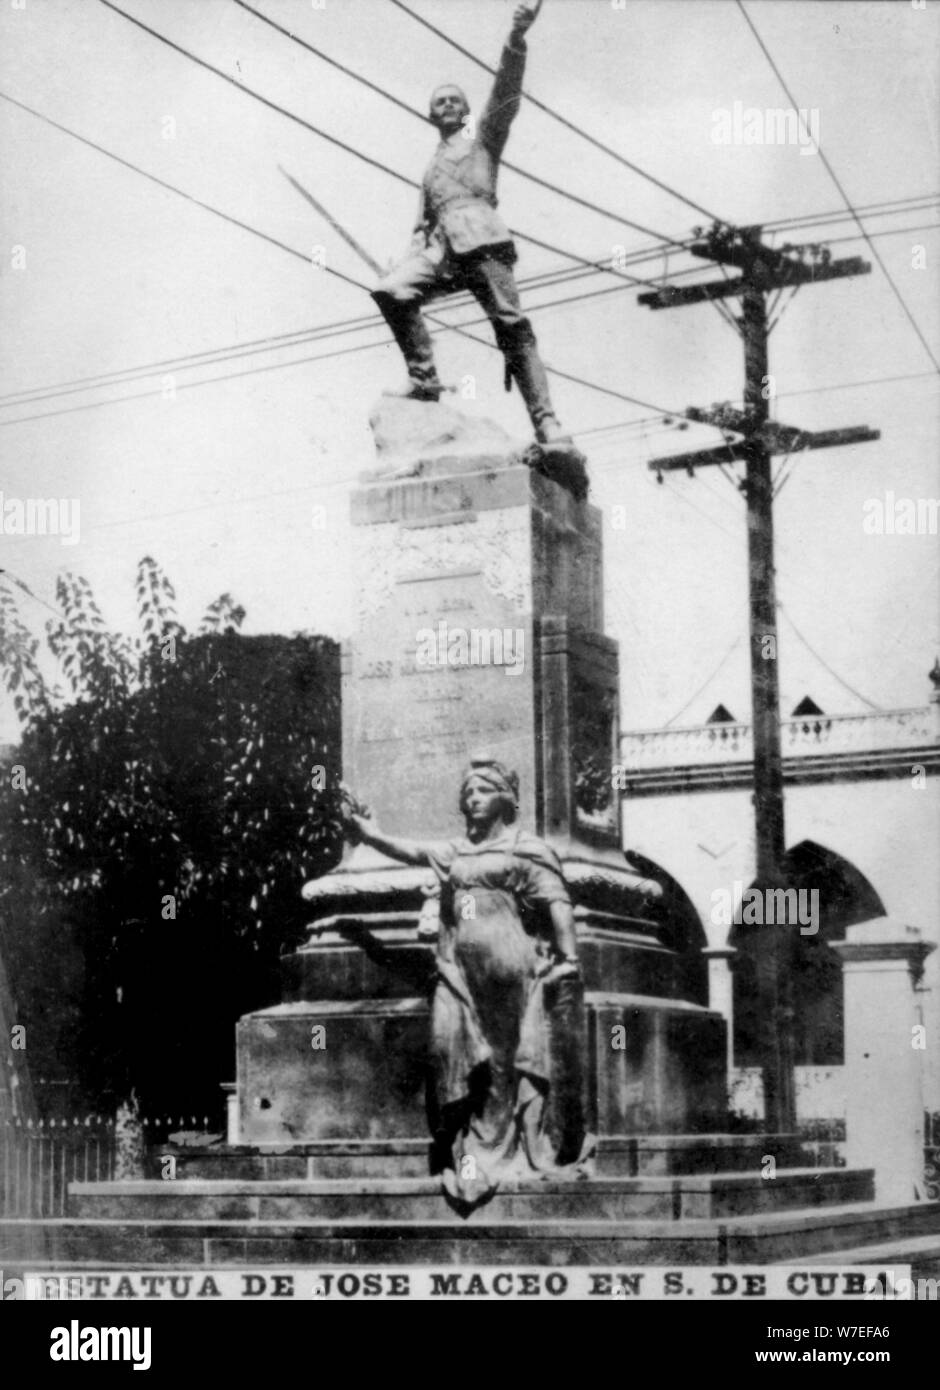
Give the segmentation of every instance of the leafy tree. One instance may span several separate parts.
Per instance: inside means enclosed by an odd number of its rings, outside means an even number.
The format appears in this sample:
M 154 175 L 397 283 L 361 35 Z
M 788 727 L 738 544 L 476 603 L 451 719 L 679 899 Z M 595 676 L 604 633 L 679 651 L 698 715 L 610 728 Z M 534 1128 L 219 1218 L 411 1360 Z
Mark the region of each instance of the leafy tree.
M 202 1114 L 219 1100 L 218 1083 L 234 1076 L 233 1025 L 237 1016 L 274 998 L 277 955 L 299 935 L 299 887 L 339 858 L 339 670 L 337 645 L 320 637 L 245 637 L 238 632 L 245 613 L 226 593 L 210 606 L 196 635 L 188 635 L 176 617 L 174 590 L 149 556 L 138 566 L 137 597 L 141 632 L 133 638 L 108 630 L 87 581 L 67 573 L 56 584 L 60 616 L 46 624 L 46 640 L 67 688 L 51 686 L 44 676 L 38 639 L 26 628 L 10 588 L 0 582 L 0 669 L 23 725 L 22 739 L 0 776 L 0 942 L 29 1031 L 30 1054 L 80 1079 L 86 1102 L 99 1105 L 136 1089 L 145 1110 Z

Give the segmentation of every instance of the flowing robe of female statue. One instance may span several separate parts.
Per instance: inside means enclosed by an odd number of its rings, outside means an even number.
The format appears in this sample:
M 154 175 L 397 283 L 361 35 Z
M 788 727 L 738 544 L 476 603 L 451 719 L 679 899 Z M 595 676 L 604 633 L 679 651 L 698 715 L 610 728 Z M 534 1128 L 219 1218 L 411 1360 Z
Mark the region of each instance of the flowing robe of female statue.
M 581 1127 L 579 1047 L 580 982 L 571 905 L 560 862 L 547 844 L 514 826 L 518 789 L 515 776 L 493 760 L 476 760 L 464 778 L 460 804 L 467 820 L 467 836 L 451 842 L 420 845 L 383 836 L 365 818 L 353 817 L 361 838 L 390 854 L 431 867 L 440 885 L 440 917 L 431 1023 L 428 1111 L 434 1142 L 433 1160 L 449 1196 L 468 1207 L 486 1199 L 506 1177 L 575 1175 L 586 1148 Z M 568 1082 L 556 1103 L 555 1144 L 546 1128 L 553 1076 Z

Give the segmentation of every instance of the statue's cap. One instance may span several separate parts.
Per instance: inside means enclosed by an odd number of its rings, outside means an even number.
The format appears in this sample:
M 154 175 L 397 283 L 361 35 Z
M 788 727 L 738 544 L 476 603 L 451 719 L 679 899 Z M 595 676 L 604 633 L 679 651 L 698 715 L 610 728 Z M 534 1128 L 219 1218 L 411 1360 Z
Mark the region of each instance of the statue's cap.
M 453 90 L 459 94 L 467 110 L 469 110 L 469 101 L 465 92 L 458 84 L 450 82 L 445 82 L 437 86 L 431 93 L 430 102 L 433 102 L 438 93 L 445 90 Z

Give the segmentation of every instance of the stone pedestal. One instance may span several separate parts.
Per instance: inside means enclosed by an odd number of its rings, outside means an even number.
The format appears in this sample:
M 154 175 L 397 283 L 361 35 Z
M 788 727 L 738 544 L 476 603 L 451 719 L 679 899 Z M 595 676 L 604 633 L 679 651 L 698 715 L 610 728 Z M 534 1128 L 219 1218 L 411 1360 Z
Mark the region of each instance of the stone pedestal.
M 830 943 L 843 963 L 844 988 L 846 1108 L 846 1161 L 850 1167 L 861 1162 L 875 1170 L 875 1198 L 882 1204 L 909 1204 L 922 1189 L 924 1158 L 923 1109 L 921 1068 L 924 1052 L 914 1047 L 917 1018 L 914 987 L 921 974 L 924 960 L 935 946 L 922 940 L 916 930 L 882 917 L 848 928 L 845 941 Z
M 456 802 L 459 774 L 469 754 L 482 747 L 518 770 L 521 790 L 520 821 L 563 847 L 577 837 L 619 851 L 619 822 L 609 769 L 617 759 L 618 681 L 616 644 L 604 637 L 600 513 L 525 466 L 506 446 L 473 458 L 445 456 L 427 463 L 418 479 L 376 482 L 352 494 L 352 570 L 357 579 L 358 626 L 344 653 L 343 713 L 344 777 L 371 805 L 380 824 L 391 833 L 438 838 L 464 833 Z
M 496 426 L 466 423 L 448 407 L 387 402 L 372 421 L 381 460 L 394 467 L 367 479 L 352 495 L 353 542 L 350 562 L 358 599 L 357 626 L 343 657 L 343 776 L 387 833 L 440 841 L 465 832 L 458 805 L 459 778 L 471 755 L 483 751 L 518 771 L 521 824 L 549 842 L 561 858 L 575 908 L 584 980 L 585 1112 L 601 1134 L 721 1127 L 726 1053 L 723 1020 L 685 992 L 682 956 L 700 925 L 678 922 L 657 881 L 629 868 L 622 852 L 619 801 L 610 775 L 618 760 L 619 673 L 617 645 L 604 635 L 601 518 L 597 509 L 526 464 Z M 417 935 L 424 894 L 433 877 L 361 847 L 347 854 L 340 868 L 304 889 L 313 914 L 307 944 L 284 960 L 284 1004 L 243 1019 L 238 1028 L 239 1127 L 243 1143 L 301 1142 L 337 1137 L 421 1137 L 427 1133 L 423 1091 L 433 947 Z M 625 1029 L 625 1046 L 611 1047 L 611 1028 Z

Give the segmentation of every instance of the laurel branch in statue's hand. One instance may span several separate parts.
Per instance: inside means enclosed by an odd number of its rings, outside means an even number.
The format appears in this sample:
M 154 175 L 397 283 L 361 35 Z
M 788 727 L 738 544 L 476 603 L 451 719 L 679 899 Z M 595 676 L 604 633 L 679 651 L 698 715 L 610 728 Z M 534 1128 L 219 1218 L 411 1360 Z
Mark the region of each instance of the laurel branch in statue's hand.
M 342 785 L 340 789 L 340 807 L 342 826 L 345 838 L 354 843 L 358 843 L 362 840 L 367 822 L 374 829 L 372 822 L 371 812 L 368 806 L 358 800 L 348 787 Z

